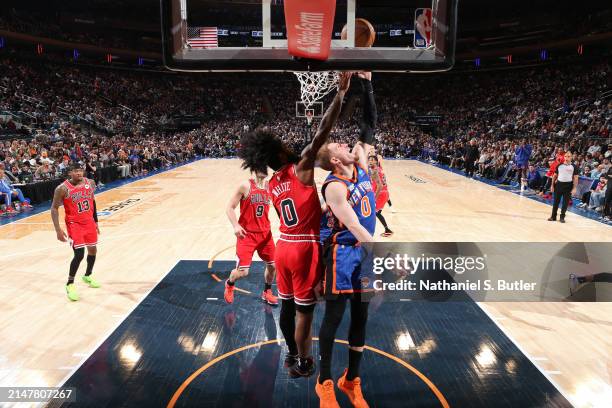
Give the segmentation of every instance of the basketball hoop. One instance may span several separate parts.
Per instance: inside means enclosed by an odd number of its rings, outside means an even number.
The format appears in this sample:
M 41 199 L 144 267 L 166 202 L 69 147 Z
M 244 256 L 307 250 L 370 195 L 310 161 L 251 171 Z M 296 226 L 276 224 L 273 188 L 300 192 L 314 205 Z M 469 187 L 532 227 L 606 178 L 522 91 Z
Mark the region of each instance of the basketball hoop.
M 313 72 L 305 71 L 303 72 L 294 72 L 300 83 L 301 99 L 304 105 L 307 110 L 316 102 L 324 97 L 337 87 L 339 79 L 338 72 L 332 71 Z M 312 122 L 312 116 L 310 120 Z

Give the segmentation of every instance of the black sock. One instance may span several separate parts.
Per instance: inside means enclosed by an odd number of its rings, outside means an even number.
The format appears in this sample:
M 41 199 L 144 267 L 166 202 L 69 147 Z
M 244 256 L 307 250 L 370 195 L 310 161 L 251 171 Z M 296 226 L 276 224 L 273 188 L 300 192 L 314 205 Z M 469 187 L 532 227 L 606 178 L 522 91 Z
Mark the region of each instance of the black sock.
M 68 279 L 67 284 L 71 284 L 74 283 L 74 280 L 76 273 L 83 258 L 85 249 L 83 248 L 79 248 L 77 249 L 73 249 L 74 255 L 72 260 L 70 264 L 69 274 L 69 278 Z
M 325 380 L 332 379 L 331 372 L 332 354 L 336 331 L 341 322 L 345 310 L 346 298 L 340 296 L 337 300 L 326 300 L 325 312 L 319 333 L 319 347 L 320 351 L 319 374 L 319 383 L 323 383 Z
M 376 212 L 376 216 L 381 223 L 385 229 L 386 232 L 390 231 L 385 219 L 383 215 L 382 214 L 382 210 L 378 210 L 380 211 Z
M 228 280 L 225 282 L 230 286 L 234 286 L 235 282 L 231 282 L 228 277 Z
M 347 380 L 351 381 L 358 377 L 359 377 L 359 369 L 361 358 L 363 353 L 349 348 L 349 360 L 348 369 L 346 377 Z
M 279 325 L 285 339 L 290 355 L 296 356 L 298 353 L 297 344 L 295 340 L 295 317 L 296 315 L 294 299 L 288 300 L 283 299 L 281 302 L 281 308 L 279 321 Z
M 89 276 L 92 274 L 94 263 L 95 263 L 96 255 L 88 255 L 86 260 L 87 264 L 87 268 L 86 271 L 85 276 Z
M 264 289 L 265 291 L 270 290 L 271 290 L 272 285 L 268 283 L 265 283 L 265 289 Z

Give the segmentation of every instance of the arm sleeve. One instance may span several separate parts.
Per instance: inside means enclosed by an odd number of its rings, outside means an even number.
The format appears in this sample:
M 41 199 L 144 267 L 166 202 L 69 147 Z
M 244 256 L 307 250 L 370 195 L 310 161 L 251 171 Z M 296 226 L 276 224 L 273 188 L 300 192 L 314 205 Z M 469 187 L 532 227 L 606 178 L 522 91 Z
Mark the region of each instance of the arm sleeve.
M 377 110 L 371 81 L 363 79 L 361 80 L 362 92 L 362 99 L 363 117 L 360 124 L 360 135 L 359 140 L 367 144 L 372 145 L 374 141 L 374 135 L 377 122 Z
M 98 223 L 97 208 L 96 202 L 94 198 L 93 203 L 93 218 L 96 223 Z

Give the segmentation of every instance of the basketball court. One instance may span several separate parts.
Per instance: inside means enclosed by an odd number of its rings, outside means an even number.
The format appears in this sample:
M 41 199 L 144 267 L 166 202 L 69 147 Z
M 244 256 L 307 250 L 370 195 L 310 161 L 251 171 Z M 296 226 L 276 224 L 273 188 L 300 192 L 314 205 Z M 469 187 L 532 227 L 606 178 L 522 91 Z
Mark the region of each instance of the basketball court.
M 224 203 L 246 174 L 235 159 L 206 159 L 99 193 L 97 199 L 100 209 L 114 208 L 100 219 L 101 231 L 97 274 L 103 286 L 96 290 L 79 285 L 81 301 L 67 305 L 63 284 L 71 249 L 56 240 L 48 211 L 1 227 L 0 260 L 13 271 L 0 282 L 2 358 L 0 385 L 56 386 L 64 384 L 74 386 L 83 405 L 217 406 L 253 404 L 257 406 L 316 406 L 313 379 L 290 380 L 282 367 L 282 336 L 278 327 L 278 309 L 264 306 L 258 298 L 263 266 L 257 265 L 247 279 L 236 284 L 240 290 L 233 305 L 224 304 L 222 283 L 233 266 L 235 237 L 224 213 Z M 611 336 L 609 303 L 555 303 L 383 302 L 373 305 L 363 365 L 364 391 L 374 406 L 404 406 L 408 402 L 421 406 L 513 406 L 526 404 L 534 406 L 600 406 L 609 393 Z M 387 216 L 396 233 L 392 241 L 422 242 L 435 241 L 518 241 L 545 242 L 555 235 L 559 241 L 610 241 L 611 227 L 570 213 L 567 225 L 547 223 L 549 206 L 420 162 L 386 161 L 386 172 L 396 213 Z M 346 317 L 334 348 L 336 362 L 345 358 Z M 324 309 L 321 304 L 315 311 L 315 335 Z M 272 231 L 278 231 L 278 219 L 272 215 Z

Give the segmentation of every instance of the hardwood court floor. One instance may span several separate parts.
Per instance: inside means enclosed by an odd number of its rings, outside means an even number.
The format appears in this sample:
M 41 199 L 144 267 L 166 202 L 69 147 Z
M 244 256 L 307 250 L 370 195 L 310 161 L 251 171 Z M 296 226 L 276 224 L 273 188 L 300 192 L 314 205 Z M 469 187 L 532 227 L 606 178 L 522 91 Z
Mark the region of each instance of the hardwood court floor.
M 240 169 L 238 160 L 204 160 L 114 189 L 100 193 L 97 198 L 99 208 L 110 213 L 100 219 L 101 235 L 95 270 L 103 286 L 99 289 L 90 289 L 78 284 L 81 301 L 69 304 L 63 290 L 72 252 L 68 246 L 56 241 L 48 211 L 0 228 L 0 311 L 0 385 L 56 386 L 80 365 L 139 302 L 180 260 L 233 259 L 234 236 L 224 213 L 225 204 L 230 194 L 248 174 Z M 549 206 L 446 171 L 429 165 L 413 161 L 386 161 L 385 168 L 396 213 L 384 212 L 395 233 L 393 241 L 561 241 L 612 241 L 612 227 L 569 213 L 566 225 L 545 222 L 550 212 Z M 612 304 L 566 303 L 489 303 L 482 306 L 497 323 L 576 406 L 596 406 L 610 396 L 612 364 Z M 271 210 L 273 231 L 277 231 L 278 221 Z M 318 172 L 318 182 L 324 178 L 323 172 Z

